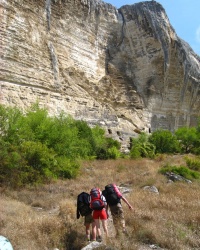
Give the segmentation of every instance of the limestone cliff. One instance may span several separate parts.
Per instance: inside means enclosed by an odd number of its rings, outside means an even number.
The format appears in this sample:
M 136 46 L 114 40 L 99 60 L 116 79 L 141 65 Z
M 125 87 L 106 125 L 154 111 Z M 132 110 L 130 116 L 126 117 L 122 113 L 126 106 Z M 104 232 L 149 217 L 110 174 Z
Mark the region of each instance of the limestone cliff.
M 158 128 L 165 128 L 173 130 L 183 125 L 196 125 L 197 119 L 200 114 L 200 57 L 193 52 L 189 45 L 178 37 L 170 23 L 162 6 L 154 1 L 149 1 L 123 6 L 119 9 L 98 0 L 0 0 L 0 27 L 1 37 L 0 54 L 0 103 L 25 108 L 38 100 L 41 106 L 48 108 L 51 115 L 56 115 L 63 111 L 71 115 L 76 119 L 83 119 L 91 125 L 99 124 L 105 128 L 108 134 L 119 139 L 126 144 L 130 137 L 134 137 L 138 131 L 152 131 Z

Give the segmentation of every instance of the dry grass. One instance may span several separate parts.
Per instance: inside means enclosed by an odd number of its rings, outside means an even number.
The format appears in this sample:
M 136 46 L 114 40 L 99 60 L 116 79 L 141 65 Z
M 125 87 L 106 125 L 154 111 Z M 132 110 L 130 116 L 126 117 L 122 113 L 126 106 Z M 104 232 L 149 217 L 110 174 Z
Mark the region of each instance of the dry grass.
M 76 198 L 79 193 L 83 191 L 89 192 L 92 187 L 97 186 L 103 189 L 106 184 L 113 182 L 127 186 L 133 191 L 125 197 L 134 205 L 134 212 L 130 212 L 125 204 L 124 206 L 126 222 L 129 235 L 125 240 L 122 236 L 117 239 L 115 237 L 111 237 L 108 244 L 116 249 L 122 249 L 131 250 L 138 249 L 143 244 L 155 244 L 163 248 L 181 250 L 200 249 L 200 184 L 196 182 L 192 184 L 182 183 L 167 183 L 166 178 L 158 173 L 158 169 L 163 165 L 167 163 L 180 165 L 184 163 L 184 158 L 180 156 L 161 156 L 155 160 L 150 160 L 146 159 L 140 160 L 117 160 L 84 162 L 80 176 L 74 180 L 59 181 L 40 187 L 23 189 L 25 190 L 16 191 L 5 189 L 1 189 L 0 218 L 0 228 L 1 234 L 9 238 L 12 243 L 15 250 L 40 250 L 57 248 L 60 250 L 68 249 L 79 250 L 84 246 L 84 233 L 83 218 L 76 220 Z M 158 195 L 148 192 L 141 188 L 146 185 L 153 185 L 157 187 L 160 194 Z

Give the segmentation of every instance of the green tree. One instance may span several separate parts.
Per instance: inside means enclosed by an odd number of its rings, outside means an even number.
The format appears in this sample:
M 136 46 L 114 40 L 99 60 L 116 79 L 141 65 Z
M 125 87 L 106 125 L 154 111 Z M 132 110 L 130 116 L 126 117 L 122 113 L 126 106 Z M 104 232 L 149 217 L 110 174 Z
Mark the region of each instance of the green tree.
M 98 126 L 91 128 L 83 121 L 75 121 L 72 117 L 62 113 L 56 117 L 50 117 L 46 109 L 39 108 L 38 102 L 29 108 L 24 114 L 16 108 L 9 108 L 0 105 L 0 182 L 5 183 L 9 179 L 12 186 L 21 186 L 32 183 L 40 183 L 48 181 L 55 178 L 74 178 L 79 172 L 79 160 L 95 158 L 99 159 L 118 158 L 120 155 L 120 144 L 115 140 L 105 137 L 105 131 Z
M 46 109 L 42 108 L 41 109 L 37 103 L 31 106 L 26 112 L 25 116 L 24 117 L 24 123 L 20 132 L 21 136 L 26 140 L 31 141 L 29 140 L 35 141 L 39 141 L 43 143 L 45 143 L 48 141 L 48 137 L 50 132 L 53 125 L 53 119 L 48 116 L 48 113 Z
M 93 144 L 94 149 L 95 153 L 97 159 L 108 159 L 110 158 L 115 159 L 119 157 L 120 153 L 119 148 L 120 150 L 120 143 L 117 141 L 111 138 L 106 138 L 105 135 L 105 130 L 103 129 L 99 126 L 94 126 L 96 127 L 92 128 Z
M 19 132 L 22 127 L 23 127 L 24 119 L 22 112 L 18 109 L 14 107 L 5 107 L 2 105 L 0 105 L 0 132 L 3 139 L 4 137 L 4 140 L 14 144 L 19 144 L 19 143 L 21 139 L 19 135 Z
M 154 146 L 155 144 L 156 149 L 156 153 L 175 153 L 180 151 L 180 148 L 179 143 L 175 136 L 170 131 L 166 130 L 157 130 L 150 135 L 149 140 Z
M 197 141 L 196 139 L 195 145 L 192 151 L 194 154 L 200 155 L 200 117 L 198 122 L 197 129 Z
M 132 146 L 130 152 L 130 157 L 133 158 L 147 157 L 152 158 L 155 156 L 155 147 L 149 140 L 149 138 L 147 134 L 145 133 L 141 133 L 138 138 L 132 138 Z
M 175 132 L 175 134 L 177 138 L 178 139 L 180 144 L 181 150 L 184 153 L 188 153 L 192 152 L 194 148 L 197 143 L 198 139 L 197 131 L 195 127 L 190 127 L 192 128 L 186 127 L 180 127 L 182 128 L 178 128 Z

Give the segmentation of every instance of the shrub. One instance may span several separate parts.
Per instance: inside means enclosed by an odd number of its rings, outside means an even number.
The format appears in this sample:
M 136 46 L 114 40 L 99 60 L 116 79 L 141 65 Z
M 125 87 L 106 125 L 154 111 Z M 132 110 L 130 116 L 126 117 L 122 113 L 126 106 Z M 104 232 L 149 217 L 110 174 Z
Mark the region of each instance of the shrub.
M 69 179 L 74 178 L 78 175 L 80 167 L 80 163 L 78 161 L 69 159 L 67 159 L 67 158 L 62 156 L 57 158 L 58 165 L 56 169 L 56 173 L 59 178 L 67 178 Z
M 186 162 L 186 163 L 188 167 L 188 168 L 196 171 L 200 171 L 200 159 L 192 159 L 188 157 L 185 158 Z
M 142 157 L 145 157 L 154 158 L 155 154 L 155 147 L 148 139 L 148 135 L 144 133 L 141 133 L 138 138 L 132 138 L 132 146 L 130 152 L 130 156 L 133 160 L 134 159 Z
M 184 166 L 174 166 L 166 165 L 162 167 L 159 172 L 163 174 L 165 174 L 167 172 L 172 172 L 176 174 L 180 175 L 185 178 L 191 180 L 196 179 L 200 179 L 200 173 L 199 173 L 195 171 L 191 170 L 188 168 Z
M 104 130 L 98 126 L 91 128 L 83 121 L 75 121 L 72 117 L 62 113 L 57 117 L 49 117 L 46 109 L 40 109 L 37 102 L 27 110 L 25 115 L 16 108 L 7 108 L 0 105 L 0 131 L 1 135 L 0 142 L 0 181 L 5 183 L 9 179 L 13 186 L 22 186 L 28 184 L 35 184 L 49 181 L 56 178 L 75 178 L 79 172 L 79 159 L 108 159 L 110 158 L 115 159 L 120 157 L 120 143 L 112 138 L 106 138 Z
M 180 143 L 181 151 L 184 153 L 188 153 L 192 152 L 194 148 L 198 138 L 196 128 L 192 127 L 191 128 L 187 127 L 180 127 L 182 128 L 177 129 L 175 133 L 176 136 Z
M 120 150 L 119 152 L 120 147 L 120 143 L 117 141 L 111 138 L 106 138 L 105 135 L 105 131 L 101 128 L 99 126 L 95 126 L 92 130 L 93 142 L 94 151 L 97 159 L 110 159 L 108 158 L 116 159 L 116 157 L 120 156 Z
M 114 147 L 108 148 L 108 158 L 112 159 L 116 159 L 120 158 L 120 154 L 121 155 L 119 151 L 116 147 L 112 146 Z
M 27 165 L 26 164 L 26 160 L 25 162 L 18 151 L 18 148 L 8 142 L 5 142 L 1 137 L 0 142 L 0 183 L 2 183 L 8 185 L 14 185 L 18 183 L 20 178 L 21 170 L 20 172 L 21 166 Z
M 39 142 L 38 142 L 27 141 L 22 143 L 21 148 L 20 146 L 22 156 L 26 159 L 27 163 L 27 165 L 35 170 L 40 174 L 41 178 L 47 179 L 50 178 L 56 178 L 55 171 L 56 165 L 57 167 L 57 162 L 55 156 L 56 156 L 55 152 L 51 149 L 49 149 L 46 145 Z
M 23 121 L 24 123 L 22 111 L 21 113 L 18 108 L 5 107 L 2 105 L 0 105 L 0 133 L 2 137 L 2 139 L 13 144 L 19 144 L 20 140 L 19 132 L 23 126 Z
M 130 151 L 130 158 L 133 159 L 137 159 L 141 158 L 141 155 L 140 148 L 136 146 L 133 146 Z
M 178 140 L 176 138 L 170 131 L 166 130 L 158 130 L 154 132 L 150 135 L 149 140 L 155 147 L 156 154 L 159 153 L 173 153 L 180 152 L 180 148 Z

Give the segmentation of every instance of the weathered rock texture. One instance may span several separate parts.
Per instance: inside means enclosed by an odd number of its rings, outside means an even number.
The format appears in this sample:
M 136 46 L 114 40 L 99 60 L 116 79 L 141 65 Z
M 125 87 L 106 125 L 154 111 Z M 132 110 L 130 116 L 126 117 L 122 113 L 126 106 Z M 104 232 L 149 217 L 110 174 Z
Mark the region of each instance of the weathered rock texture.
M 83 119 L 91 125 L 98 124 L 104 127 L 110 135 L 125 142 L 139 131 L 152 131 L 158 128 L 165 128 L 173 130 L 183 125 L 196 125 L 197 118 L 200 114 L 200 59 L 185 42 L 178 37 L 171 25 L 162 6 L 154 1 L 141 2 L 137 4 L 124 6 L 119 9 L 98 0 L 0 0 L 0 29 L 1 35 L 0 56 L 0 103 L 8 105 L 16 105 L 24 109 L 39 100 L 41 107 L 46 107 L 52 115 L 56 115 L 63 111 L 78 119 Z

